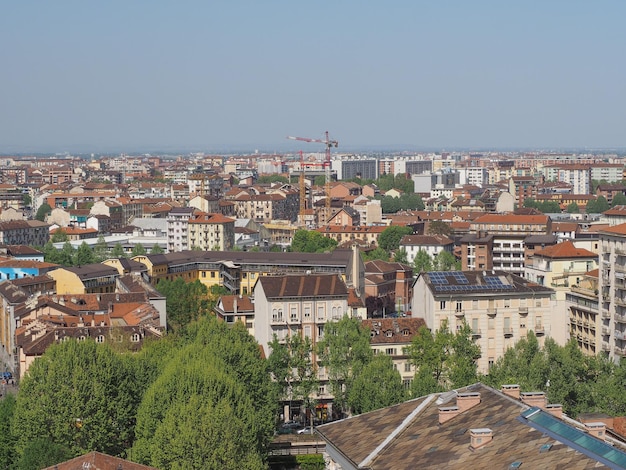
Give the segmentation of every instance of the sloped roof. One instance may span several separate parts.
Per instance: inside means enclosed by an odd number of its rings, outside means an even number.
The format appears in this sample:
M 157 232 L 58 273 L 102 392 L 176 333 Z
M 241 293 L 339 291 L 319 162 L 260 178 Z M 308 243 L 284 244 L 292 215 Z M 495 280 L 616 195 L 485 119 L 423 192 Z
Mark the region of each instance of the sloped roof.
M 434 394 L 340 421 L 318 426 L 316 430 L 328 444 L 327 451 L 335 449 L 351 464 L 351 468 L 374 470 L 384 469 L 405 470 L 420 468 L 472 469 L 508 468 L 514 462 L 522 462 L 522 468 L 549 468 L 588 469 L 600 467 L 597 455 L 578 449 L 581 453 L 541 431 L 535 429 L 521 418 L 521 413 L 530 409 L 527 405 L 482 384 L 476 384 L 457 391 L 479 393 L 482 402 L 440 425 L 438 420 L 439 406 L 453 406 L 456 393 Z M 470 429 L 487 428 L 493 431 L 493 440 L 476 449 L 470 448 Z M 579 430 L 563 422 L 562 426 L 582 434 Z M 551 445 L 546 452 L 541 450 L 543 445 Z
M 453 240 L 443 235 L 404 235 L 400 242 L 400 245 L 427 246 L 440 246 L 452 244 L 455 242 Z
M 348 290 L 342 279 L 337 274 L 309 274 L 307 275 L 262 276 L 259 280 L 267 298 L 319 297 L 328 296 L 348 296 Z
M 584 248 L 578 248 L 570 241 L 564 241 L 566 242 L 559 243 L 555 245 L 549 246 L 539 251 L 536 251 L 534 255 L 547 258 L 558 259 L 583 258 L 597 258 L 598 255 Z

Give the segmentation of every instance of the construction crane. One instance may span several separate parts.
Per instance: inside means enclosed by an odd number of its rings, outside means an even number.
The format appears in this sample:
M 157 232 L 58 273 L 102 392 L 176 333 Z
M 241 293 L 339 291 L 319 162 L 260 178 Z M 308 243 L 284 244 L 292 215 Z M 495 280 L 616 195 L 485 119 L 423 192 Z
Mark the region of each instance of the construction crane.
M 303 153 L 304 152 L 300 151 L 300 173 L 299 180 L 300 202 L 300 223 L 304 225 L 306 206 L 306 190 L 305 179 L 304 164 Z
M 324 166 L 325 170 L 325 181 L 326 203 L 326 219 L 330 218 L 331 214 L 331 198 L 330 193 L 331 171 L 331 148 L 333 147 L 338 148 L 338 141 L 334 140 L 330 140 L 328 131 L 325 131 L 325 140 L 299 137 L 287 136 L 288 139 L 314 143 L 321 143 L 326 145 Z

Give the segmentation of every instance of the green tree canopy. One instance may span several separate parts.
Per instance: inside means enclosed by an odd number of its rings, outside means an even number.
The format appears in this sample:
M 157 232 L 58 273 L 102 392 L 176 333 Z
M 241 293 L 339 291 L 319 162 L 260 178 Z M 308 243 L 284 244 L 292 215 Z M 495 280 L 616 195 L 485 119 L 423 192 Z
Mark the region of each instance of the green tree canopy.
M 359 376 L 364 367 L 372 360 L 373 354 L 370 345 L 370 331 L 362 326 L 360 320 L 345 315 L 341 320 L 325 323 L 323 338 L 317 343 L 318 353 L 321 363 L 326 369 L 329 379 L 330 389 L 335 398 L 335 403 L 344 413 L 349 410 L 348 398 L 355 378 Z
M 400 373 L 393 366 L 393 362 L 391 356 L 381 354 L 375 355 L 372 361 L 366 364 L 361 372 L 354 380 L 348 396 L 348 404 L 350 408 L 354 413 L 359 414 L 364 413 L 402 402 L 405 398 L 405 394 Z
M 373 250 L 360 252 L 362 253 L 362 257 L 365 262 L 369 261 L 378 260 L 389 261 L 389 255 L 387 251 L 382 248 L 378 247 Z
M 600 213 L 604 212 L 610 208 L 609 204 L 604 196 L 599 196 L 594 200 L 588 200 L 585 211 L 587 213 Z
M 99 235 L 99 236 L 93 250 L 94 262 L 101 262 L 108 258 L 108 249 L 107 244 L 103 235 Z
M 132 257 L 137 256 L 146 255 L 146 251 L 144 246 L 140 243 L 139 243 L 135 245 L 134 244 L 131 255 Z
M 31 365 L 27 375 L 22 379 L 12 424 L 12 433 L 16 440 L 16 454 L 21 458 L 35 439 L 47 439 L 69 451 L 72 456 L 94 451 L 117 455 L 124 450 L 133 437 L 134 409 L 134 395 L 138 392 L 134 387 L 133 378 L 125 363 L 105 344 L 97 344 L 93 341 L 71 341 L 51 345 L 44 355 Z
M 442 271 L 461 270 L 461 264 L 451 252 L 445 251 L 440 251 L 435 257 L 433 261 L 433 269 L 436 271 Z
M 439 220 L 429 221 L 427 232 L 430 235 L 443 235 L 448 237 L 452 234 L 452 230 L 451 226 L 447 223 Z
M 569 213 L 579 213 L 580 211 L 578 204 L 576 202 L 572 202 L 567 206 L 566 211 Z
M 168 327 L 173 331 L 178 331 L 183 327 L 203 316 L 210 313 L 209 298 L 209 291 L 207 287 L 198 280 L 191 282 L 187 282 L 181 277 L 177 277 L 172 281 L 165 279 L 160 280 L 156 285 L 156 289 L 166 297 Z
M 150 251 L 150 254 L 163 254 L 164 252 L 164 251 L 158 243 L 155 243 L 152 247 Z
M 613 198 L 611 203 L 611 207 L 621 206 L 626 205 L 626 196 L 625 194 L 620 192 L 620 193 L 615 194 Z
M 258 177 L 257 182 L 257 183 L 262 184 L 270 184 L 278 182 L 281 183 L 289 183 L 289 179 L 286 176 L 274 174 L 272 175 L 262 175 Z
M 414 272 L 416 273 L 434 271 L 433 265 L 433 261 L 426 251 L 420 249 L 416 255 L 413 262 Z
M 16 399 L 14 394 L 8 393 L 4 399 L 0 399 L 0 468 L 7 469 L 11 468 L 15 460 L 15 438 L 11 432 L 11 423 L 14 416 L 16 405 Z
M 379 247 L 389 252 L 393 251 L 398 249 L 401 239 L 406 235 L 410 235 L 413 233 L 413 229 L 411 227 L 401 226 L 394 226 L 389 227 L 382 231 L 378 238 L 378 243 Z
M 56 243 L 65 242 L 69 240 L 69 238 L 66 232 L 66 231 L 61 228 L 59 228 L 52 234 L 51 238 L 51 242 Z
M 47 203 L 43 203 L 38 209 L 35 216 L 35 219 L 41 221 L 45 221 L 46 216 L 50 214 L 52 209 Z
M 75 265 L 81 266 L 97 262 L 94 255 L 94 251 L 89 247 L 84 240 L 77 250 L 75 256 Z
M 118 241 L 118 243 L 114 245 L 113 249 L 111 251 L 111 258 L 125 258 L 126 256 L 123 246 Z
M 303 229 L 300 229 L 295 232 L 291 246 L 291 251 L 296 252 L 317 253 L 321 253 L 334 250 L 337 245 L 337 241 L 328 237 L 327 237 L 316 231 L 311 231 Z
M 395 251 L 393 259 L 394 261 L 399 263 L 408 264 L 408 255 L 405 249 L 400 249 Z

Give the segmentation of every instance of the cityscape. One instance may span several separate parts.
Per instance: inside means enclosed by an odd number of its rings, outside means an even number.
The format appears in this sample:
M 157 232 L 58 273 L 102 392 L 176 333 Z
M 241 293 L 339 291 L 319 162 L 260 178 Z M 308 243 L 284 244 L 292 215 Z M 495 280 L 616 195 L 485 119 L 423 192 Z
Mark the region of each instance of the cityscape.
M 625 4 L 617 0 L 508 3 L 490 1 L 298 2 L 66 2 L 6 3 L 1 16 L 0 133 L 0 468 L 11 470 L 342 470 L 626 468 L 626 66 L 623 59 Z

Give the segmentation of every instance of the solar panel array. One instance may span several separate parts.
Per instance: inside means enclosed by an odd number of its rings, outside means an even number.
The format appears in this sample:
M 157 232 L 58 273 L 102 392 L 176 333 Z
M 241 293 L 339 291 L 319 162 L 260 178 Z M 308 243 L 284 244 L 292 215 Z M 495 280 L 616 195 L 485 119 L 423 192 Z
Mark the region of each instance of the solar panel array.
M 506 283 L 498 276 L 482 276 L 486 284 L 470 284 L 470 282 L 464 273 L 459 271 L 452 271 L 448 272 L 429 272 L 429 278 L 436 292 L 466 292 L 503 289 L 514 289 L 513 285 Z M 455 281 L 452 285 L 450 281 Z

